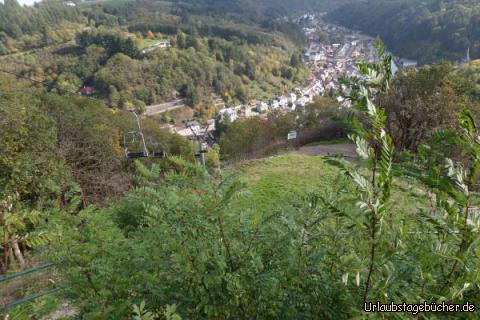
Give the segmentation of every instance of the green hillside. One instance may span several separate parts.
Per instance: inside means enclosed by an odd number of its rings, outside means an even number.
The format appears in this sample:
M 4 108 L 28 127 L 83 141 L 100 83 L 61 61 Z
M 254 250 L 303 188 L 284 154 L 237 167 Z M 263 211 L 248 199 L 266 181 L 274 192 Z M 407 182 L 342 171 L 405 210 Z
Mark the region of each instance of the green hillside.
M 331 19 L 351 28 L 359 29 L 373 36 L 380 36 L 394 53 L 400 56 L 417 60 L 421 63 L 428 63 L 437 62 L 443 59 L 458 61 L 466 57 L 467 49 L 470 48 L 470 56 L 474 59 L 480 58 L 480 35 L 478 26 L 480 19 L 480 8 L 478 1 L 462 0 L 379 0 L 358 1 L 354 0 L 332 11 L 329 15 Z
M 336 167 L 327 163 L 325 158 L 319 156 L 297 155 L 289 154 L 247 162 L 231 168 L 232 171 L 238 173 L 247 186 L 248 190 L 252 193 L 252 199 L 241 201 L 237 204 L 240 208 L 254 205 L 256 210 L 267 212 L 276 208 L 295 203 L 310 193 L 338 194 L 346 201 L 353 188 L 352 184 L 346 181 L 342 172 Z M 419 187 L 412 185 L 401 179 L 396 179 L 392 202 L 394 211 L 408 216 L 419 210 L 428 206 L 428 200 L 425 192 Z

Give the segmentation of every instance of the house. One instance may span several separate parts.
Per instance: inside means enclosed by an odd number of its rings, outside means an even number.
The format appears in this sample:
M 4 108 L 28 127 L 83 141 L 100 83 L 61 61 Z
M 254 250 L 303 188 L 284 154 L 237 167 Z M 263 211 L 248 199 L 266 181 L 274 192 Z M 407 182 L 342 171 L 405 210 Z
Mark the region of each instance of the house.
M 272 110 L 276 109 L 280 107 L 280 104 L 278 99 L 273 99 L 270 103 L 269 108 Z
M 83 86 L 81 90 L 80 91 L 81 94 L 86 96 L 90 96 L 95 93 L 95 90 L 93 86 Z
M 306 104 L 308 104 L 310 101 L 304 96 L 300 98 L 295 102 L 296 107 L 299 108 L 299 107 L 304 108 Z
M 192 130 L 190 131 L 194 131 L 197 134 L 199 134 L 201 127 L 198 121 L 194 120 L 189 120 L 191 121 L 187 121 L 186 126 L 186 128 Z
M 258 113 L 263 113 L 267 111 L 268 109 L 268 105 L 264 102 L 259 102 L 256 106 L 256 108 L 255 108 Z
M 162 39 L 164 40 L 159 40 L 155 45 L 156 47 L 161 48 L 170 48 L 171 46 L 170 40 L 168 39 Z
M 286 96 L 280 96 L 282 97 L 278 98 L 279 105 L 280 107 L 284 107 L 288 105 L 288 97 Z
M 297 99 L 297 97 L 295 93 L 290 93 L 288 96 L 288 102 L 294 104 Z
M 257 115 L 257 113 L 253 111 L 255 110 L 247 106 L 245 106 L 245 110 L 244 113 L 246 118 L 252 117 Z
M 305 104 L 303 102 L 301 103 L 300 104 L 298 100 L 295 105 L 295 106 L 294 110 L 293 108 L 291 109 L 296 111 L 299 112 L 305 112 Z
M 236 110 L 232 108 L 226 108 L 219 111 L 220 119 L 221 122 L 222 120 L 222 123 L 227 116 L 232 123 L 238 119 L 238 115 Z

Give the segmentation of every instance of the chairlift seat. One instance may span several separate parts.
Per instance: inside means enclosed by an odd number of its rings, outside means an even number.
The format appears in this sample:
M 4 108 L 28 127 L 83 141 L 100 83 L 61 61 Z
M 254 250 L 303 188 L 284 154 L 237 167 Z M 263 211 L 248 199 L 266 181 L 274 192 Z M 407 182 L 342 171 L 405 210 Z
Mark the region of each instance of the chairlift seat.
M 166 155 L 164 151 L 162 150 L 158 151 L 156 151 L 152 152 L 152 156 L 155 158 L 164 158 Z
M 145 152 L 141 151 L 142 152 L 126 152 L 126 156 L 129 160 L 130 159 L 144 158 L 148 156 Z

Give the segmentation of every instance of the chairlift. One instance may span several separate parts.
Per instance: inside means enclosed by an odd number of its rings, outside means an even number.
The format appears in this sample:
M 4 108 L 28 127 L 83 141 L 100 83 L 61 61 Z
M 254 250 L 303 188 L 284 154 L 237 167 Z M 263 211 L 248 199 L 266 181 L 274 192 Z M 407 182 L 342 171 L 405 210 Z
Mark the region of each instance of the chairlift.
M 159 143 L 153 143 L 150 137 L 150 141 L 149 145 L 153 151 L 151 152 L 151 156 L 154 158 L 164 158 L 166 157 L 166 153 L 163 147 L 163 144 Z
M 135 159 L 148 157 L 149 153 L 145 143 L 144 135 L 141 129 L 139 118 L 135 111 L 130 111 L 136 116 L 138 130 L 129 132 L 124 135 L 124 149 L 125 155 L 127 159 Z
M 156 151 L 152 152 L 152 156 L 155 158 L 165 158 L 166 156 L 166 152 L 163 150 L 158 150 L 160 151 Z
M 138 131 L 131 131 L 124 135 L 124 144 L 125 150 L 124 148 L 125 155 L 127 159 L 134 159 L 148 157 L 148 151 L 143 145 L 143 133 Z

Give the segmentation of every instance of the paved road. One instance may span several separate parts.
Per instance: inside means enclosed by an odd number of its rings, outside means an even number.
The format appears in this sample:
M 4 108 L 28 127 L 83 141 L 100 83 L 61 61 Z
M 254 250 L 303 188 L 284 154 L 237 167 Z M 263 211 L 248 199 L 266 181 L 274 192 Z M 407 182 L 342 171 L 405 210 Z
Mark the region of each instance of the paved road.
M 149 116 L 162 113 L 173 110 L 185 107 L 184 99 L 179 99 L 173 101 L 160 104 L 146 106 L 146 110 L 144 114 L 144 115 Z
M 321 156 L 336 155 L 342 155 L 348 159 L 355 159 L 358 157 L 356 151 L 356 147 L 354 144 L 350 144 L 344 143 L 346 144 L 334 144 L 326 145 L 308 146 L 302 147 L 297 150 L 293 152 L 294 154 L 317 155 Z

